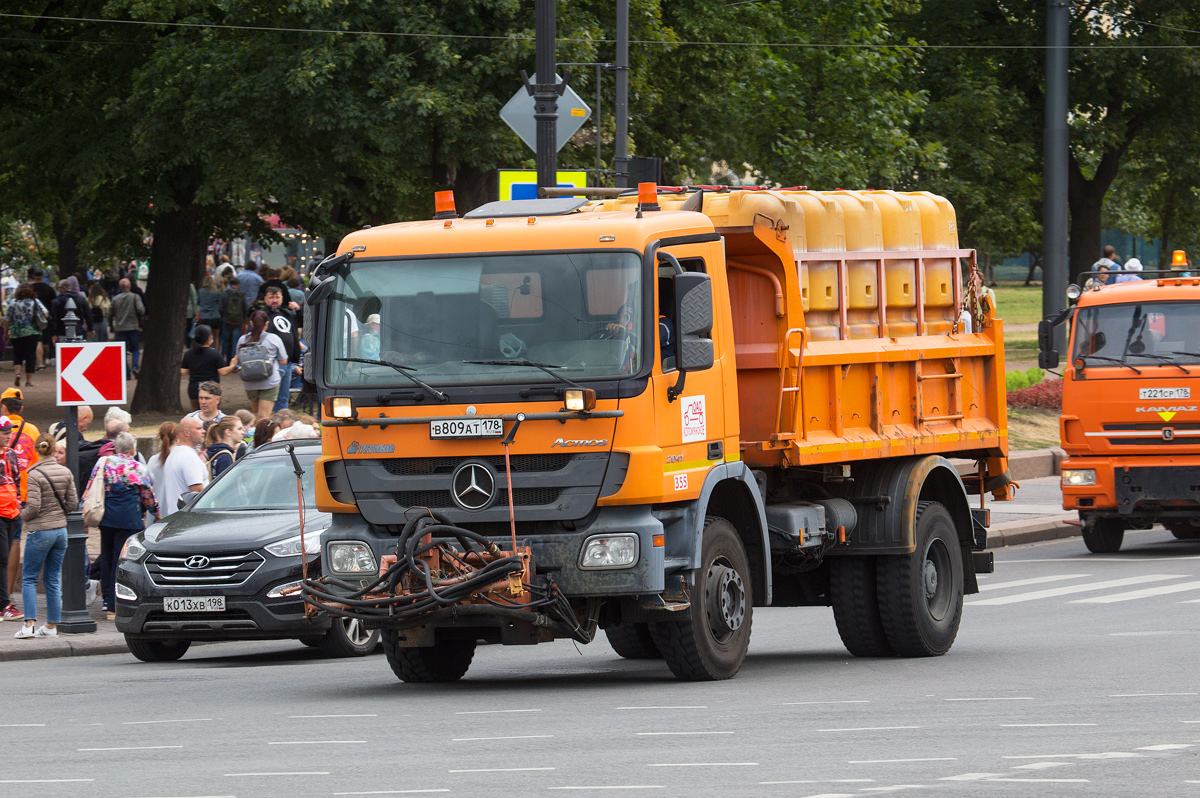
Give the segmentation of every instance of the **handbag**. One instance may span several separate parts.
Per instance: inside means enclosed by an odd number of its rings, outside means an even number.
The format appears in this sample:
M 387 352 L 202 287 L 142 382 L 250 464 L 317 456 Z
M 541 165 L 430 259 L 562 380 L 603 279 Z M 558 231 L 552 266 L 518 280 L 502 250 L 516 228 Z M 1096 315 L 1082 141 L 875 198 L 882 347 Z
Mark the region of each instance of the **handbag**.
M 109 457 L 105 457 L 100 459 L 95 470 L 100 479 L 93 479 L 87 490 L 84 498 L 82 511 L 85 525 L 93 528 L 98 527 L 104 516 L 105 510 L 105 504 L 104 465 Z

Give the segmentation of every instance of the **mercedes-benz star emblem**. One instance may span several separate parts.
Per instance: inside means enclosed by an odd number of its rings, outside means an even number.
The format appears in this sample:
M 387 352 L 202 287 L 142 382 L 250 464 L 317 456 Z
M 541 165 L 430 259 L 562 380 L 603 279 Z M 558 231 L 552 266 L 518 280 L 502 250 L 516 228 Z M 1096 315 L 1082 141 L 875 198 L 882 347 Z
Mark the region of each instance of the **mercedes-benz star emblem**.
M 201 555 L 194 555 L 187 558 L 184 562 L 185 567 L 189 569 L 198 570 L 209 567 L 210 561 L 208 557 Z
M 471 511 L 482 510 L 492 503 L 495 492 L 495 480 L 490 470 L 480 463 L 469 462 L 460 466 L 453 475 L 452 484 L 453 498 L 461 508 Z

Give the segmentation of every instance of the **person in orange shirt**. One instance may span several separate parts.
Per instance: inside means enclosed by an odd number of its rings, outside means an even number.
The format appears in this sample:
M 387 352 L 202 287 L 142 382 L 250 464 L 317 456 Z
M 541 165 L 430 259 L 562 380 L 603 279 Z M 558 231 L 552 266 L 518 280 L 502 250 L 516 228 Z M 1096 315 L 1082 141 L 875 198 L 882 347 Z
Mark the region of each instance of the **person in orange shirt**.
M 29 466 L 37 460 L 34 451 L 34 443 L 41 433 L 36 426 L 24 420 L 20 414 L 23 410 L 23 395 L 20 389 L 11 387 L 0 393 L 0 409 L 6 415 L 11 426 L 11 431 L 8 445 L 16 454 L 19 467 L 19 480 L 18 489 L 20 502 L 24 502 L 27 495 L 27 473 Z M 21 526 L 19 518 L 10 539 L 6 577 L 9 591 L 14 592 L 18 589 L 21 573 Z

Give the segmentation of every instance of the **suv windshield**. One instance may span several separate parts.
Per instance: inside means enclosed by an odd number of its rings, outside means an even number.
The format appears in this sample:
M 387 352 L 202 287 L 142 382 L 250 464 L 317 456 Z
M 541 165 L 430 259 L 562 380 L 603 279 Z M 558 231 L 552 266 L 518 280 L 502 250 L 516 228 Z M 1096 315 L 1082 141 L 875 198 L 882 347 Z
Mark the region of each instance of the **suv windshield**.
M 433 385 L 544 381 L 554 379 L 537 367 L 514 365 L 520 361 L 538 363 L 573 381 L 634 374 L 641 366 L 641 262 L 637 254 L 617 252 L 552 253 L 355 262 L 354 267 L 338 284 L 327 305 L 330 318 L 323 370 L 329 385 L 412 384 L 387 365 L 338 360 L 342 358 L 383 361 L 404 367 L 410 374 Z M 493 363 L 467 363 L 463 361 L 514 361 L 512 368 L 499 368 Z
M 191 510 L 295 510 L 297 506 L 297 487 L 291 457 L 285 456 L 253 456 L 239 461 L 198 499 Z M 313 473 L 315 454 L 304 454 L 297 450 L 296 454 L 304 473 L 302 481 L 306 509 L 316 509 Z
M 1088 365 L 1105 366 L 1114 361 L 1142 366 L 1173 363 L 1186 366 L 1200 364 L 1200 305 L 1188 302 L 1155 302 L 1094 306 L 1080 309 L 1076 318 L 1072 361 L 1083 357 Z

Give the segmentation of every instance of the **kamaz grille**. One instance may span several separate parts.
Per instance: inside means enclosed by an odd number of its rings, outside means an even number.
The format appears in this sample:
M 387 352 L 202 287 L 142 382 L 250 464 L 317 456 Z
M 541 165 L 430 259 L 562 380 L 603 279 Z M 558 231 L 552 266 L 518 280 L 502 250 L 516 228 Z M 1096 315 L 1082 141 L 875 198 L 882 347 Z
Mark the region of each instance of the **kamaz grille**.
M 382 461 L 385 468 L 391 475 L 400 476 L 451 474 L 465 459 L 460 457 L 436 457 L 434 458 L 389 458 Z M 545 454 L 514 455 L 510 457 L 512 473 L 547 473 L 561 470 L 571 464 L 572 454 Z M 470 459 L 489 463 L 498 473 L 505 473 L 505 459 L 503 454 Z
M 453 502 L 450 491 L 427 490 L 423 491 L 406 491 L 394 492 L 392 495 L 397 504 L 404 507 L 448 508 L 458 506 Z M 542 487 L 540 488 L 516 488 L 513 492 L 513 507 L 543 506 L 556 503 L 563 489 L 556 487 Z M 500 490 L 491 506 L 502 507 L 508 504 L 507 490 Z
M 201 567 L 188 567 L 187 562 L 194 561 L 198 555 L 178 555 L 152 554 L 146 559 L 145 567 L 152 582 L 158 587 L 220 587 L 241 585 L 263 564 L 264 558 L 256 552 L 203 555 L 208 562 Z

